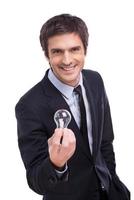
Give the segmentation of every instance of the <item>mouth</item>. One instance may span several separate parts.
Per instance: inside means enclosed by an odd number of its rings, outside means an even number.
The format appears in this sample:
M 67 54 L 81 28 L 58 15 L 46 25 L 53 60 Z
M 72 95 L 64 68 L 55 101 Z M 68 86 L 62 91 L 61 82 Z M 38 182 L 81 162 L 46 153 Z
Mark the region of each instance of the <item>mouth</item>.
M 74 66 L 60 66 L 61 69 L 65 71 L 69 71 L 67 72 L 74 70 L 76 66 L 77 65 L 72 65 Z

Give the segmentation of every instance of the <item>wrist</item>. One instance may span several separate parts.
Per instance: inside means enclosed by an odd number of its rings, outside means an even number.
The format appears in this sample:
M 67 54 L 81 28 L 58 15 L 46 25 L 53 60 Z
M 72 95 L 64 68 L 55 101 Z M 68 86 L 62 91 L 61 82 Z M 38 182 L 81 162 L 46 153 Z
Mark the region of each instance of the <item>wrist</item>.
M 66 168 L 66 164 L 65 164 L 62 166 L 58 166 L 52 163 L 53 166 L 55 170 L 60 171 L 64 171 Z

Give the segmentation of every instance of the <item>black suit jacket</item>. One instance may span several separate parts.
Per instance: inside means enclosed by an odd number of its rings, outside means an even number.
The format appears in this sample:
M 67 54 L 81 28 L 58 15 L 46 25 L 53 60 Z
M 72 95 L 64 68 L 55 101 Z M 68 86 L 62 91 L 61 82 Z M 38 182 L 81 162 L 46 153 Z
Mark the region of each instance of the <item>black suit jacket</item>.
M 89 70 L 82 70 L 87 97 L 89 102 L 92 122 L 93 150 L 93 154 L 92 156 L 84 144 L 78 127 L 72 115 L 72 119 L 68 127 L 74 132 L 76 139 L 76 150 L 74 154 L 68 162 L 68 169 L 61 179 L 58 178 L 54 168 L 49 159 L 47 139 L 51 137 L 56 127 L 53 117 L 55 112 L 59 109 L 67 109 L 71 113 L 68 105 L 58 90 L 52 84 L 47 77 L 47 73 L 41 82 L 40 82 L 25 94 L 16 105 L 16 113 L 18 129 L 18 141 L 21 154 L 26 170 L 28 183 L 31 189 L 38 193 L 43 195 L 45 200 L 88 200 L 94 198 L 95 191 L 102 185 L 108 193 L 109 199 L 114 200 L 118 199 L 121 200 L 129 200 L 129 192 L 125 185 L 121 182 L 116 174 L 115 167 L 115 159 L 112 142 L 114 138 L 110 110 L 108 101 L 101 76 L 96 72 Z

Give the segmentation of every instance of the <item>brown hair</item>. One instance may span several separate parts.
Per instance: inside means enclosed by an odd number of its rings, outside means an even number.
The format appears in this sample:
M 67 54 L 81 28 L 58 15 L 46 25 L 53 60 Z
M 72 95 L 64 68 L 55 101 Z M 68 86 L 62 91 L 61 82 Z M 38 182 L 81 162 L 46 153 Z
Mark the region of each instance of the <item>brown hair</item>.
M 86 55 L 88 43 L 89 32 L 88 34 L 88 29 L 84 21 L 81 19 L 75 16 L 73 16 L 69 14 L 60 14 L 62 15 L 58 15 L 51 18 L 47 21 L 44 24 L 41 29 L 40 34 L 40 41 L 42 48 L 45 53 L 46 57 L 50 58 L 49 57 L 48 52 L 48 39 L 53 36 L 68 33 L 73 33 L 73 32 L 79 35 L 79 37 L 80 37 L 84 47 L 85 53 Z

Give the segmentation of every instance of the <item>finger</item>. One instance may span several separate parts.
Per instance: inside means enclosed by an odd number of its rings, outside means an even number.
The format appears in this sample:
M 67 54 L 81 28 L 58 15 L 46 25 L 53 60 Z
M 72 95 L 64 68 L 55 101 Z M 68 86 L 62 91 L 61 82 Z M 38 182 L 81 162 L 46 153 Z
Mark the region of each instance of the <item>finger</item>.
M 49 156 L 52 163 L 56 165 L 54 166 L 63 166 L 65 162 L 64 163 L 64 159 L 62 159 L 62 156 L 60 152 L 61 150 L 61 146 L 60 141 L 63 135 L 63 129 L 56 129 L 54 133 L 49 142 L 51 141 L 51 146 L 49 146 Z
M 59 152 L 61 147 L 61 143 L 60 142 L 63 135 L 63 129 L 55 129 L 55 131 L 52 137 L 51 148 L 51 152 L 56 153 L 58 153 Z
M 63 137 L 62 144 L 62 145 L 67 146 L 73 144 L 75 144 L 76 141 L 75 136 L 72 130 L 65 128 L 64 129 Z
M 61 142 L 63 135 L 63 129 L 62 128 L 59 128 L 55 129 L 55 131 L 53 135 L 53 139 L 52 143 L 57 144 L 59 144 L 57 145 L 61 144 Z
M 76 148 L 76 141 L 74 133 L 69 129 L 64 129 L 63 138 L 62 145 L 61 143 L 60 153 L 63 157 L 66 162 L 67 162 L 74 153 Z
M 47 140 L 49 147 L 52 143 L 52 137 L 54 136 L 52 136 L 48 139 L 48 142 Z

